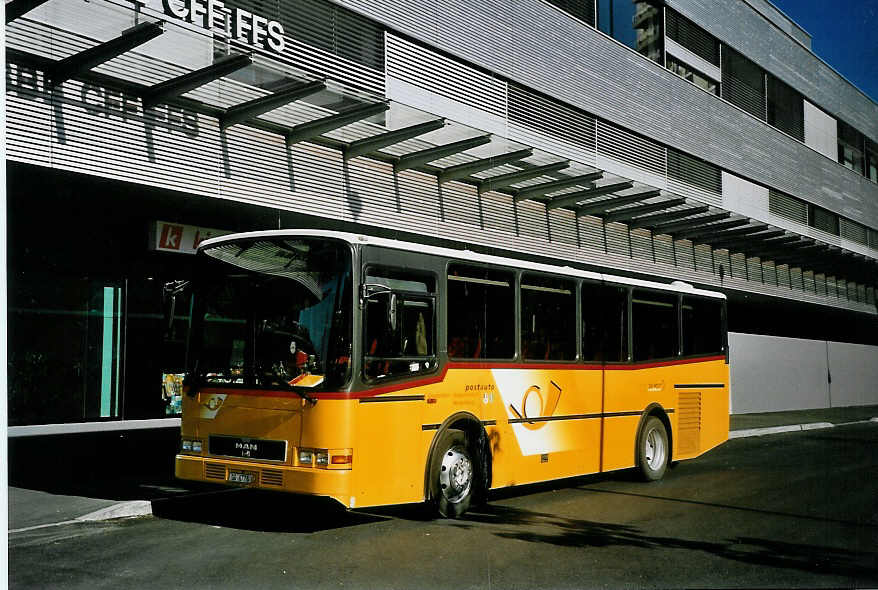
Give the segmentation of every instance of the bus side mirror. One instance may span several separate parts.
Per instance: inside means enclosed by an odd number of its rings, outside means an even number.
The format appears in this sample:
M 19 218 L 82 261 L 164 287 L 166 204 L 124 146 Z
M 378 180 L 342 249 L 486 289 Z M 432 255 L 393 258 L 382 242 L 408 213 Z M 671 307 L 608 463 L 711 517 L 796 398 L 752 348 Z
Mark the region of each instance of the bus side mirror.
M 163 312 L 166 332 L 170 332 L 175 317 L 176 305 L 178 296 L 189 287 L 189 281 L 178 281 L 166 282 L 163 287 Z

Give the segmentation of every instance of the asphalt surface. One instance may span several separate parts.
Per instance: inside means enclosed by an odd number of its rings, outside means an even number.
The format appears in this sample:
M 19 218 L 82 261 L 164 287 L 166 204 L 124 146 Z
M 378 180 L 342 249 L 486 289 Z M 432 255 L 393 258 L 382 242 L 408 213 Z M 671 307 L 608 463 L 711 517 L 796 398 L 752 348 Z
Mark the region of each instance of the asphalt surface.
M 241 490 L 174 495 L 152 501 L 153 516 L 95 522 L 75 522 L 9 534 L 10 588 L 121 588 L 450 588 L 839 587 L 878 587 L 878 484 L 874 475 L 878 466 L 878 422 L 827 429 L 732 440 L 698 459 L 679 464 L 662 482 L 640 484 L 626 473 L 590 477 L 496 493 L 489 504 L 456 520 L 426 520 L 417 506 L 348 513 L 329 501 Z

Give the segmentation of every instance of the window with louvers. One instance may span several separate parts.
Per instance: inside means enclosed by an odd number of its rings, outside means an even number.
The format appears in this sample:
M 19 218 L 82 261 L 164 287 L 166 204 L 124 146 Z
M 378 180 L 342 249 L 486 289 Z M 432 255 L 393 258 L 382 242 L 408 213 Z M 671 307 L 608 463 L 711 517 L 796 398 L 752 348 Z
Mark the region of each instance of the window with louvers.
M 384 71 L 384 34 L 381 26 L 348 10 L 335 5 L 325 0 L 232 0 L 225 3 L 229 8 L 239 7 L 267 17 L 277 19 L 283 26 L 285 34 L 297 40 L 376 70 Z
M 666 35 L 671 39 L 692 52 L 713 64 L 719 66 L 719 43 L 717 39 L 684 17 L 673 10 L 667 8 L 666 15 Z
M 549 2 L 564 11 L 584 21 L 591 26 L 595 26 L 595 0 L 549 0 Z
M 809 211 L 809 224 L 817 229 L 839 236 L 839 216 L 826 210 L 810 204 Z
M 669 177 L 685 182 L 709 191 L 720 194 L 722 190 L 721 170 L 716 166 L 693 157 L 668 147 L 667 158 L 667 173 Z
M 722 78 L 721 83 L 722 97 L 737 106 L 763 120 L 766 120 L 765 105 L 765 78 L 763 70 L 754 63 L 739 53 L 724 45 L 722 49 Z
M 845 238 L 860 244 L 867 245 L 868 239 L 866 227 L 858 223 L 852 221 L 845 218 L 840 218 L 840 235 Z
M 802 95 L 789 86 L 772 75 L 768 75 L 767 122 L 773 126 L 804 142 L 804 103 Z
M 806 225 L 808 224 L 808 210 L 807 203 L 799 199 L 774 190 L 769 190 L 769 211 L 774 214 Z
M 559 137 L 593 151 L 595 145 L 596 125 L 594 117 L 560 102 L 515 84 L 510 84 L 508 88 L 508 114 L 509 120 L 550 135 Z

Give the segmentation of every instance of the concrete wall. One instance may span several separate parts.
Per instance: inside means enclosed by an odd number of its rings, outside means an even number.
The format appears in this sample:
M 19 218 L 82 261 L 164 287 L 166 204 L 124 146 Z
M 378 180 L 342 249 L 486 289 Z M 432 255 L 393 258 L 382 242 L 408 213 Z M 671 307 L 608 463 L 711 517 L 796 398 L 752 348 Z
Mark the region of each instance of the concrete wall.
M 878 404 L 878 347 L 852 344 L 737 333 L 729 333 L 731 367 L 731 414 Z

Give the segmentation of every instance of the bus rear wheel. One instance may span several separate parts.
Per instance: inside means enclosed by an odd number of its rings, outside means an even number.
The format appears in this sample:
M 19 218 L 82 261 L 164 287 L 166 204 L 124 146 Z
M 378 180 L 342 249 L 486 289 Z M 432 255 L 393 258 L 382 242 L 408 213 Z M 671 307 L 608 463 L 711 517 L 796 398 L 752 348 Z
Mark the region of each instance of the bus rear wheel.
M 662 478 L 668 466 L 669 450 L 668 435 L 665 427 L 661 420 L 654 416 L 649 416 L 645 422 L 638 438 L 638 465 L 642 478 L 647 481 L 655 481 Z
M 472 500 L 475 486 L 475 466 L 464 431 L 448 429 L 439 434 L 431 462 L 430 484 L 431 488 L 431 497 L 435 510 L 442 516 L 448 518 L 456 518 L 462 515 L 469 507 Z

